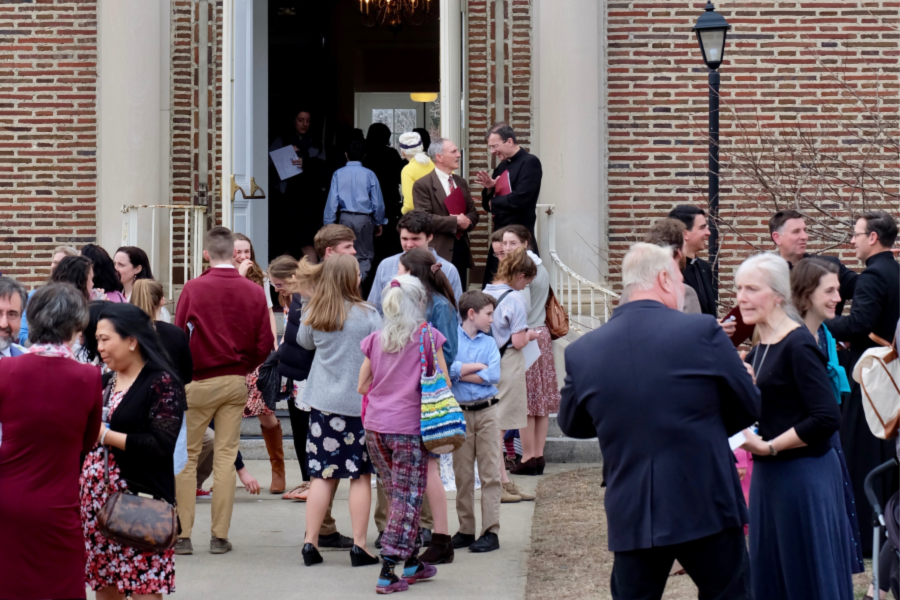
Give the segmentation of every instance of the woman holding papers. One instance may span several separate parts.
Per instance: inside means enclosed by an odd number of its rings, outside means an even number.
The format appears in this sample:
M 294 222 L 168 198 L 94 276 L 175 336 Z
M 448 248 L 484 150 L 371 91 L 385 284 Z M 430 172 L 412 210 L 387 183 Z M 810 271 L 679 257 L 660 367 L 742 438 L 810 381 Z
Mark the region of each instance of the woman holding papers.
M 788 263 L 775 254 L 759 254 L 745 261 L 736 273 L 737 297 L 744 323 L 757 325 L 761 342 L 744 358 L 762 395 L 758 435 L 745 429 L 747 440 L 742 447 L 755 455 L 750 494 L 750 576 L 753 597 L 778 600 L 801 597 L 822 600 L 849 600 L 853 598 L 851 536 L 846 513 L 840 462 L 830 440 L 840 425 L 840 415 L 826 367 L 827 362 L 793 306 Z

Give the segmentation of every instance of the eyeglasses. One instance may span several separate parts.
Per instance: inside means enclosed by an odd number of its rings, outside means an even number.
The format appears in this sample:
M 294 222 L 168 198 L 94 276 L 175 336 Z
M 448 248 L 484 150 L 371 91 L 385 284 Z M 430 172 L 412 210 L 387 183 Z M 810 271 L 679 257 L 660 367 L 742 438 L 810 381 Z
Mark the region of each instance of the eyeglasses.
M 17 320 L 21 318 L 21 313 L 16 311 L 0 311 L 0 317 L 5 316 L 7 320 L 12 321 Z
M 855 230 L 851 237 L 851 239 L 855 239 L 858 236 L 866 236 L 869 234 L 866 232 L 855 232 Z

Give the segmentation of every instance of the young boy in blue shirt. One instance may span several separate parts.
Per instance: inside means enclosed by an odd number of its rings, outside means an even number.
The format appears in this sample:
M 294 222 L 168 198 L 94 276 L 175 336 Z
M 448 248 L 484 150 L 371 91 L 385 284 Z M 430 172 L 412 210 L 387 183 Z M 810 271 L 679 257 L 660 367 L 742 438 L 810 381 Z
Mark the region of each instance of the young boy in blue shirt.
M 460 296 L 458 304 L 461 321 L 458 332 L 458 348 L 455 361 L 449 366 L 452 391 L 464 414 L 466 422 L 466 441 L 453 455 L 453 466 L 457 488 L 456 504 L 459 521 L 459 531 L 451 539 L 454 549 L 468 547 L 471 552 L 487 552 L 499 549 L 498 534 L 502 489 L 499 471 L 503 468 L 501 447 L 498 442 L 500 435 L 497 417 L 497 384 L 500 379 L 500 353 L 490 332 L 496 300 L 482 291 L 467 291 Z M 475 462 L 477 458 L 482 487 L 482 525 L 481 536 L 476 540 L 474 506 Z

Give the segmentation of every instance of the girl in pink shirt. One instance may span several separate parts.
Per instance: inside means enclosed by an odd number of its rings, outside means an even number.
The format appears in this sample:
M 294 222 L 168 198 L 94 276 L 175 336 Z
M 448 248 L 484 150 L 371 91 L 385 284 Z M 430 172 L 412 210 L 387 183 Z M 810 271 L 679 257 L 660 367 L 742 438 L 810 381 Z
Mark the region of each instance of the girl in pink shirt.
M 428 476 L 428 452 L 421 438 L 421 367 L 420 334 L 427 302 L 427 294 L 421 282 L 411 275 L 401 275 L 392 280 L 382 293 L 383 329 L 365 338 L 360 344 L 365 358 L 360 371 L 358 392 L 369 395 L 364 424 L 371 459 L 383 483 L 389 506 L 387 523 L 382 538 L 383 565 L 376 587 L 378 594 L 407 590 L 410 583 L 434 577 L 437 571 L 435 567 L 418 559 L 421 540 L 419 533 L 419 518 Z M 444 373 L 448 373 L 442 350 L 445 338 L 439 331 L 429 328 L 436 350 L 436 357 L 432 355 L 429 334 L 425 333 L 423 347 L 429 372 L 433 370 L 435 361 Z M 406 560 L 400 578 L 394 572 L 396 563 Z

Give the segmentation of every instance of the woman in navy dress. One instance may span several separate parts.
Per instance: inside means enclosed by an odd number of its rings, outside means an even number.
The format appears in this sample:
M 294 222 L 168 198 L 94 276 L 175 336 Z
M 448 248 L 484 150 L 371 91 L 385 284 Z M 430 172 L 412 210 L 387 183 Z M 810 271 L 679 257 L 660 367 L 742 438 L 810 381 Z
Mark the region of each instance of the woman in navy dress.
M 792 304 L 788 264 L 775 254 L 761 254 L 744 261 L 737 273 L 738 301 L 744 323 L 757 325 L 761 341 L 746 357 L 762 395 L 758 435 L 748 430 L 744 448 L 754 454 L 754 470 L 750 494 L 750 539 L 751 585 L 753 598 L 772 600 L 815 598 L 819 600 L 853 600 L 851 544 L 853 544 L 845 505 L 841 464 L 830 440 L 840 425 L 840 412 L 829 382 L 825 359 Z

